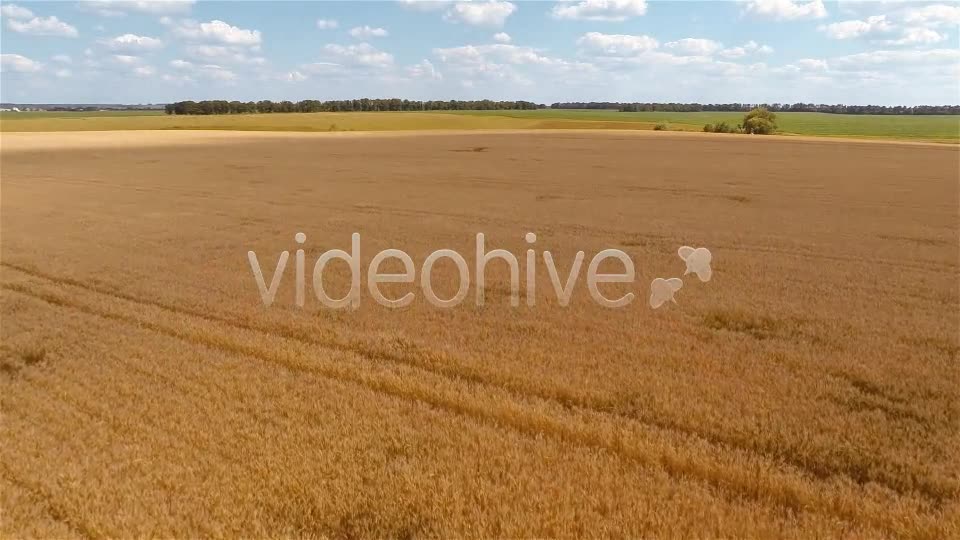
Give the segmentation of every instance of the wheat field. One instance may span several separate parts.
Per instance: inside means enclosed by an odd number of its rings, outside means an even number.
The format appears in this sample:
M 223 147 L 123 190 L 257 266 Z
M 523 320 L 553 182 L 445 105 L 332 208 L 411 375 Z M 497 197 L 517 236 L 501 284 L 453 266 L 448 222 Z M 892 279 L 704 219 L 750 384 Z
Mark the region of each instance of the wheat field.
M 395 135 L 150 132 L 2 134 L 2 298 L 0 502 L 3 538 L 199 537 L 740 537 L 957 538 L 960 534 L 958 359 L 960 323 L 958 189 L 959 151 L 950 146 L 647 132 L 559 132 Z M 365 288 L 359 310 L 331 310 L 308 295 L 304 308 L 295 306 L 293 270 L 288 267 L 273 306 L 263 307 L 246 254 L 255 250 L 271 276 L 280 251 L 296 251 L 295 233 L 304 232 L 307 265 L 328 249 L 349 249 L 351 233 L 361 233 L 363 269 L 380 249 L 403 248 L 419 264 L 436 248 L 456 249 L 473 265 L 475 234 L 485 233 L 488 249 L 551 251 L 565 276 L 575 252 L 620 248 L 636 263 L 636 283 L 602 285 L 611 297 L 634 291 L 638 300 L 619 310 L 593 303 L 581 278 L 569 307 L 559 306 L 544 265 L 536 266 L 536 306 L 510 307 L 506 265 L 489 263 L 484 307 L 468 299 L 455 309 L 438 309 L 425 302 L 416 285 L 389 284 L 388 295 L 418 294 L 411 306 L 393 311 L 373 303 Z M 652 278 L 682 276 L 681 245 L 707 246 L 714 253 L 713 278 L 708 284 L 686 277 L 674 303 L 652 311 L 645 301 Z M 441 261 L 432 274 L 437 293 L 448 298 L 458 287 L 453 265 Z M 331 263 L 323 283 L 333 297 L 350 286 L 345 264 Z

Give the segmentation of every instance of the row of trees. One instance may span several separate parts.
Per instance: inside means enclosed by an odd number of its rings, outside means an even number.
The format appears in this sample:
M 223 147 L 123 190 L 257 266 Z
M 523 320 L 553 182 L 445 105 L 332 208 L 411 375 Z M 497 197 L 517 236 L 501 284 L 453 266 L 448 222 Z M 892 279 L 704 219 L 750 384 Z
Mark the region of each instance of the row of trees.
M 737 103 L 715 104 L 685 103 L 631 103 L 609 102 L 567 102 L 565 103 L 553 103 L 549 108 L 556 109 L 592 109 L 615 110 L 623 112 L 711 112 L 715 111 L 736 112 L 747 112 L 759 106 L 771 111 L 780 112 L 816 112 L 842 114 L 932 115 L 960 115 L 960 106 L 954 105 L 932 106 L 892 106 L 797 103 L 789 104 L 785 103 L 761 104 Z
M 220 100 L 194 101 L 184 101 L 172 103 L 165 106 L 165 113 L 179 115 L 215 115 L 222 114 L 320 112 L 410 111 L 479 110 L 531 110 L 546 107 L 529 101 L 495 101 L 489 100 L 467 101 L 456 100 L 442 101 L 415 101 L 403 99 L 365 99 L 321 101 L 317 100 L 287 101 L 274 102 L 267 100 L 245 102 Z
M 394 98 L 390 99 L 364 99 L 321 101 L 317 100 L 287 101 L 276 102 L 267 100 L 245 102 L 220 100 L 194 101 L 183 101 L 165 105 L 166 114 L 189 115 L 312 112 L 407 111 L 507 110 L 525 110 L 544 109 L 545 105 L 527 101 L 457 100 L 439 101 L 420 101 Z M 960 115 L 960 106 L 954 105 L 934 106 L 919 106 L 833 105 L 806 103 L 783 104 L 779 103 L 761 105 L 740 103 L 716 104 L 681 103 L 564 102 L 551 104 L 550 109 L 588 109 L 617 110 L 623 112 L 699 112 L 708 111 L 747 112 L 759 107 L 772 112 L 815 112 L 845 114 L 910 115 Z
M 717 104 L 682 103 L 569 103 L 554 103 L 550 108 L 597 108 L 614 109 L 624 112 L 649 112 L 653 111 L 676 112 L 726 111 L 733 112 L 747 112 L 759 106 L 773 112 L 813 112 L 843 114 L 903 115 L 960 115 L 960 106 L 954 105 L 930 106 L 899 106 L 824 104 L 804 103 L 747 104 L 741 103 Z M 580 107 L 583 105 L 594 105 L 587 107 Z

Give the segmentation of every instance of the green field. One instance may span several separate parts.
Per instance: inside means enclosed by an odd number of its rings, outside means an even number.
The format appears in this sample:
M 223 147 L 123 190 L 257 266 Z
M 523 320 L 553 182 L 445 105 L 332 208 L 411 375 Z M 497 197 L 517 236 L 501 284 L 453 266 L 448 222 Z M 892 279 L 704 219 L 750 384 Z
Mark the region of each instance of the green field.
M 877 115 L 847 115 L 799 112 L 795 113 L 776 113 L 780 131 L 785 134 L 816 136 L 871 137 L 901 139 L 932 140 L 960 142 L 960 116 L 944 115 L 911 116 Z M 744 113 L 734 112 L 650 112 L 624 113 L 613 111 L 550 110 L 546 111 L 469 111 L 456 114 L 479 115 L 498 115 L 519 118 L 549 117 L 560 120 L 614 122 L 618 123 L 633 122 L 652 124 L 667 122 L 674 129 L 687 130 L 691 128 L 701 130 L 704 124 L 725 121 L 734 125 L 742 121 Z
M 704 124 L 725 121 L 734 125 L 741 121 L 743 114 L 734 112 L 653 112 L 623 113 L 615 111 L 575 110 L 548 110 L 529 111 L 465 111 L 260 114 L 220 116 L 169 116 L 160 111 L 37 112 L 0 114 L 0 131 L 169 130 L 186 129 L 265 131 L 337 131 L 475 129 L 650 129 L 658 123 L 666 122 L 671 130 L 700 131 Z M 841 115 L 818 113 L 778 113 L 778 121 L 781 134 L 935 141 L 960 143 L 960 116 L 936 115 L 925 116 Z

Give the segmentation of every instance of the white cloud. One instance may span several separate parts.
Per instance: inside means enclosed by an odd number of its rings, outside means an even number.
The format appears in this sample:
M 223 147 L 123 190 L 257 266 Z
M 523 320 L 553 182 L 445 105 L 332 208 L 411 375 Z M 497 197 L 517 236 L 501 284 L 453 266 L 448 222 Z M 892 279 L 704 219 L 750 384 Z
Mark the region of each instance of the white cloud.
M 648 8 L 646 0 L 582 0 L 575 3 L 561 2 L 554 6 L 551 12 L 554 17 L 559 19 L 622 22 L 631 17 L 643 16 Z
M 307 79 L 307 76 L 302 73 L 298 71 L 292 71 L 283 76 L 283 80 L 290 82 L 301 82 Z
M 960 24 L 960 5 L 929 5 L 917 8 L 909 8 L 904 14 L 904 20 L 907 24 L 914 25 L 924 25 L 929 27 L 954 26 Z
M 315 62 L 313 63 L 305 64 L 300 66 L 300 69 L 310 74 L 317 75 L 329 75 L 343 72 L 343 67 L 341 64 L 330 62 Z
M 480 26 L 502 26 L 508 17 L 516 11 L 516 5 L 510 2 L 501 0 L 486 0 L 488 1 L 465 2 L 458 2 L 450 7 L 443 17 L 449 22 L 460 22 L 471 25 Z
M 770 54 L 774 52 L 773 48 L 767 45 L 762 45 L 752 40 L 751 40 L 741 45 L 725 49 L 719 52 L 719 56 L 730 59 L 742 58 L 743 57 L 754 54 Z
M 30 73 L 42 70 L 42 64 L 24 56 L 16 54 L 0 54 L 0 71 L 5 72 Z
M 792 20 L 817 19 L 826 17 L 828 13 L 822 0 L 810 0 L 806 1 L 790 0 L 747 0 L 744 5 L 743 11 L 748 14 L 779 20 Z
M 655 38 L 644 35 L 605 34 L 597 32 L 589 32 L 577 39 L 577 44 L 589 53 L 605 56 L 613 56 L 617 57 L 630 56 L 659 48 L 659 43 Z
M 70 56 L 61 54 L 59 54 L 52 57 L 53 61 L 61 63 L 68 64 L 72 63 L 72 60 Z
M 936 89 L 948 81 L 955 85 L 956 77 L 948 74 L 952 70 L 955 74 L 960 72 L 960 49 L 936 49 L 932 50 L 879 50 L 823 59 L 808 58 L 771 70 L 775 74 L 786 77 L 781 84 L 787 90 L 797 85 L 797 81 L 818 85 L 844 93 L 855 89 L 858 93 L 870 92 L 878 88 L 899 88 L 899 92 L 908 92 L 913 99 L 912 103 L 923 102 L 913 95 L 922 88 Z M 798 87 L 801 92 L 809 92 L 814 88 L 802 84 Z M 902 95 L 890 101 L 888 95 L 888 101 L 904 103 Z M 861 94 L 860 103 L 873 98 L 864 98 Z M 799 94 L 798 99 L 811 101 Z M 944 92 L 936 95 L 949 95 Z
M 220 20 L 214 20 L 203 23 L 191 20 L 174 21 L 168 17 L 163 17 L 161 23 L 171 28 L 174 35 L 189 41 L 184 46 L 184 51 L 189 57 L 202 63 L 197 65 L 209 67 L 205 70 L 190 75 L 209 79 L 232 80 L 235 76 L 232 71 L 218 67 L 222 63 L 240 65 L 264 66 L 267 60 L 259 55 L 262 38 L 259 30 L 245 29 L 234 26 Z
M 16 19 L 26 19 L 33 18 L 34 16 L 33 12 L 26 8 L 13 4 L 7 4 L 5 5 L 0 5 L 0 13 L 1 15 Z
M 339 24 L 337 20 L 331 19 L 317 19 L 316 24 L 317 28 L 322 30 L 333 29 L 338 28 Z
M 163 47 L 163 42 L 158 39 L 150 37 L 137 35 L 128 33 L 110 39 L 100 40 L 101 44 L 114 51 L 137 52 L 153 51 Z
M 591 32 L 582 36 L 577 42 L 581 56 L 590 57 L 596 68 L 603 75 L 591 78 L 596 88 L 616 89 L 635 84 L 647 84 L 665 100 L 686 99 L 690 101 L 703 100 L 703 88 L 711 88 L 714 95 L 719 91 L 742 100 L 744 84 L 770 71 L 764 62 L 742 63 L 725 60 L 772 52 L 772 48 L 752 41 L 737 47 L 725 48 L 717 41 L 700 38 L 687 38 L 660 45 L 655 38 L 645 35 L 606 34 Z M 732 92 L 731 88 L 741 88 L 740 93 Z M 658 81 L 671 81 L 668 85 Z
M 847 70 L 861 70 L 870 68 L 900 66 L 931 66 L 954 65 L 960 61 L 960 49 L 934 49 L 932 50 L 880 50 L 843 56 L 829 60 L 831 67 Z
M 686 38 L 676 41 L 668 42 L 664 44 L 664 48 L 676 54 L 684 55 L 709 56 L 723 48 L 721 43 L 709 39 L 693 38 Z
M 513 84 L 524 87 L 533 87 L 539 84 L 567 84 L 571 84 L 574 79 L 591 75 L 595 70 L 593 65 L 582 62 L 572 62 L 559 58 L 546 56 L 543 52 L 532 48 L 506 44 L 484 44 L 434 49 L 433 53 L 444 66 L 444 72 L 454 72 L 458 81 L 484 82 L 492 84 Z M 546 82 L 552 79 L 561 79 L 554 82 Z
M 43 36 L 78 37 L 78 32 L 76 28 L 60 20 L 55 16 L 51 16 L 46 18 L 35 17 L 25 22 L 11 18 L 7 20 L 7 25 L 9 29 L 15 32 L 33 35 Z
M 122 76 L 147 77 L 152 76 L 156 74 L 156 68 L 144 63 L 144 59 L 139 56 L 131 54 L 112 54 L 99 58 L 87 58 L 81 63 L 89 70 L 102 70 Z
M 804 95 L 819 87 L 834 89 L 840 97 L 851 91 L 857 91 L 861 104 L 874 98 L 864 96 L 864 92 L 872 92 L 879 88 L 898 88 L 897 92 L 906 92 L 912 99 L 911 103 L 921 103 L 928 99 L 916 97 L 916 92 L 928 88 L 936 95 L 945 96 L 949 92 L 937 92 L 946 82 L 955 85 L 956 74 L 960 72 L 960 50 L 952 49 L 930 50 L 879 50 L 823 59 L 806 58 L 770 71 L 781 77 L 781 86 L 796 93 L 798 100 L 812 101 Z M 904 104 L 903 96 L 892 97 L 888 95 L 886 101 Z
M 388 31 L 382 28 L 374 28 L 367 25 L 360 27 L 354 27 L 348 32 L 352 37 L 360 39 L 365 39 L 373 37 L 384 37 L 388 36 Z
M 493 35 L 494 42 L 502 43 L 509 43 L 513 40 L 510 35 L 504 32 L 499 32 Z
M 948 35 L 926 28 L 905 28 L 902 32 L 902 37 L 899 39 L 885 40 L 883 43 L 891 45 L 927 45 L 941 42 L 947 39 Z
M 862 20 L 849 20 L 820 26 L 819 30 L 825 32 L 830 38 L 844 40 L 862 38 L 871 38 L 874 42 L 889 45 L 928 45 L 938 43 L 948 38 L 947 34 L 934 30 L 945 24 L 960 24 L 960 7 L 937 5 L 895 11 L 889 15 L 875 15 Z M 956 22 L 952 22 L 952 18 L 956 18 Z
M 179 59 L 170 62 L 170 66 L 180 71 L 188 74 L 191 79 L 195 76 L 201 78 L 219 81 L 232 81 L 237 79 L 237 75 L 231 71 L 218 65 L 210 64 L 201 65 Z
M 471 45 L 449 48 L 438 48 L 433 50 L 434 54 L 442 61 L 463 64 L 480 64 L 490 62 L 498 62 L 517 65 L 558 65 L 565 61 L 545 56 L 533 48 L 506 44 L 486 44 L 484 45 Z
M 119 0 L 85 0 L 78 3 L 79 7 L 86 11 L 90 11 L 105 17 L 120 17 L 130 13 L 137 13 L 155 15 L 183 14 L 189 12 L 195 2 L 194 0 L 159 0 L 147 1 Z
M 827 60 L 804 58 L 793 63 L 778 67 L 771 70 L 774 74 L 798 76 L 803 79 L 808 80 L 830 80 L 824 75 L 829 68 Z
M 350 45 L 328 44 L 323 47 L 323 52 L 327 59 L 332 60 L 330 63 L 342 65 L 369 68 L 387 68 L 393 65 L 394 59 L 391 54 L 379 50 L 367 43 L 359 43 L 361 44 Z
M 139 66 L 133 69 L 133 75 L 140 77 L 148 77 L 152 76 L 156 73 L 156 69 L 151 66 Z
M 438 11 L 446 8 L 451 2 L 442 0 L 397 0 L 403 7 L 419 11 Z
M 805 58 L 797 61 L 796 64 L 801 70 L 808 71 L 824 71 L 828 69 L 829 65 L 826 60 Z
M 226 69 L 214 65 L 210 66 L 201 66 L 201 75 L 210 79 L 222 81 L 232 81 L 237 79 L 236 74 Z
M 887 19 L 885 15 L 869 16 L 866 20 L 850 20 L 833 23 L 821 26 L 817 28 L 829 37 L 833 39 L 844 40 L 873 35 L 879 33 L 884 33 L 892 31 L 894 27 Z
M 262 65 L 266 64 L 266 59 L 261 56 L 250 55 L 246 48 L 241 47 L 218 45 L 188 45 L 183 49 L 190 57 L 208 62 L 223 62 L 235 64 L 243 64 Z
M 585 34 L 577 43 L 583 48 L 583 52 L 613 57 L 628 57 L 646 54 L 646 59 L 661 63 L 684 64 L 702 62 L 693 57 L 709 58 L 715 56 L 726 59 L 738 59 L 753 55 L 764 55 L 773 53 L 773 48 L 767 45 L 763 45 L 751 40 L 738 46 L 726 48 L 720 42 L 703 38 L 686 38 L 665 43 L 661 47 L 654 38 L 647 36 L 612 35 L 594 33 Z
M 432 80 L 442 80 L 442 75 L 429 60 L 424 59 L 420 63 L 407 67 L 407 73 L 410 78 Z
M 490 0 L 460 1 L 454 2 L 443 0 L 397 0 L 405 8 L 422 12 L 436 12 L 443 11 L 443 19 L 448 22 L 455 23 L 462 23 L 477 26 L 487 26 L 498 27 L 503 26 L 507 18 L 517 10 L 517 6 L 512 2 L 504 0 Z
M 186 20 L 175 25 L 174 33 L 182 38 L 232 45 L 256 46 L 261 43 L 261 34 L 259 30 L 242 29 L 220 20 L 214 20 L 204 23 Z
M 181 86 L 187 83 L 195 83 L 195 80 L 191 76 L 182 74 L 169 74 L 165 73 L 161 75 L 161 79 L 166 82 L 175 84 Z
M 55 70 L 54 75 L 59 78 L 67 78 L 72 76 L 72 74 L 71 70 L 64 68 Z
M 136 65 L 141 62 L 141 58 L 137 56 L 133 55 L 129 55 L 114 54 L 112 57 L 113 61 L 119 64 L 126 65 Z

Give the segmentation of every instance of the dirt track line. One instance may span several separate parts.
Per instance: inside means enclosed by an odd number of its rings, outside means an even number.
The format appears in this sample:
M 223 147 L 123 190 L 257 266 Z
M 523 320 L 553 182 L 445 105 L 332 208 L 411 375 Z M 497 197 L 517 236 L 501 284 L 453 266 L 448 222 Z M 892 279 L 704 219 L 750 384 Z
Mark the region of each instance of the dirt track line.
M 663 471 L 672 477 L 696 481 L 737 498 L 774 506 L 793 512 L 813 512 L 830 515 L 852 522 L 895 531 L 905 522 L 920 516 L 925 522 L 925 530 L 940 530 L 937 516 L 918 512 L 918 508 L 904 510 L 910 514 L 884 512 L 881 516 L 866 513 L 858 502 L 864 493 L 836 484 L 831 487 L 850 492 L 830 495 L 827 486 L 804 485 L 810 480 L 788 473 L 775 474 L 767 465 L 745 469 L 735 455 L 732 465 L 704 461 L 717 459 L 713 454 L 696 456 L 678 454 L 672 443 L 667 446 L 640 448 L 647 441 L 635 438 L 630 445 L 630 435 L 614 425 L 604 430 L 583 419 L 550 417 L 542 411 L 531 411 L 516 402 L 501 406 L 499 411 L 486 408 L 462 390 L 438 394 L 434 385 L 419 381 L 400 383 L 396 378 L 387 379 L 345 368 L 304 362 L 304 358 L 272 354 L 266 349 L 237 342 L 219 334 L 215 336 L 171 328 L 150 321 L 103 311 L 45 292 L 37 292 L 23 286 L 4 284 L 3 288 L 33 297 L 53 305 L 69 308 L 108 320 L 124 323 L 230 354 L 252 358 L 289 369 L 310 373 L 346 384 L 352 384 L 402 400 L 425 403 L 450 413 L 466 417 L 487 425 L 508 429 L 533 438 L 548 434 L 563 442 L 583 447 L 604 450 L 643 466 Z
M 503 392 L 521 401 L 533 398 L 559 406 L 568 411 L 580 410 L 700 440 L 719 449 L 730 448 L 776 463 L 787 464 L 819 480 L 846 480 L 861 486 L 874 482 L 901 495 L 910 495 L 911 491 L 886 478 L 869 476 L 818 460 L 802 460 L 791 454 L 790 447 L 756 446 L 722 434 L 702 430 L 669 420 L 623 414 L 610 409 L 616 404 L 576 394 L 566 389 L 539 389 L 515 380 L 472 370 L 467 373 L 461 362 L 445 354 L 418 348 L 411 353 L 398 353 L 356 340 L 348 342 L 331 338 L 321 339 L 298 328 L 274 326 L 266 328 L 157 301 L 144 299 L 94 286 L 68 278 L 55 276 L 2 261 L 1 266 L 7 266 L 26 274 L 62 285 L 67 285 L 121 300 L 158 308 L 172 313 L 194 317 L 275 338 L 289 339 L 304 344 L 350 353 L 373 362 L 387 362 L 425 371 L 445 379 L 474 385 Z M 914 491 L 938 507 L 944 503 L 944 497 L 929 483 L 919 480 Z
M 460 362 L 431 350 L 418 349 L 411 354 L 397 353 L 355 341 L 349 342 L 333 339 L 320 339 L 297 328 L 270 327 L 264 328 L 218 316 L 178 307 L 166 303 L 144 299 L 94 286 L 68 278 L 58 277 L 9 263 L 1 264 L 38 278 L 131 302 L 155 307 L 178 314 L 191 316 L 274 337 L 286 338 L 306 344 L 352 353 L 375 362 L 385 361 L 426 371 L 445 378 L 503 391 L 521 399 L 534 398 L 553 403 L 569 410 L 580 409 L 699 439 L 718 447 L 730 447 L 774 461 L 787 463 L 821 480 L 843 477 L 862 485 L 865 481 L 845 474 L 843 470 L 826 468 L 820 464 L 810 465 L 794 458 L 784 451 L 761 449 L 712 432 L 705 432 L 673 422 L 622 414 L 610 410 L 614 405 L 575 394 L 565 389 L 545 390 L 530 387 L 517 381 L 472 371 L 464 372 Z M 895 491 L 894 486 L 886 486 Z

